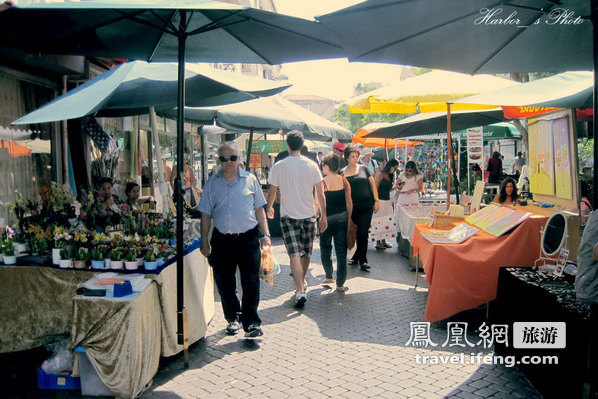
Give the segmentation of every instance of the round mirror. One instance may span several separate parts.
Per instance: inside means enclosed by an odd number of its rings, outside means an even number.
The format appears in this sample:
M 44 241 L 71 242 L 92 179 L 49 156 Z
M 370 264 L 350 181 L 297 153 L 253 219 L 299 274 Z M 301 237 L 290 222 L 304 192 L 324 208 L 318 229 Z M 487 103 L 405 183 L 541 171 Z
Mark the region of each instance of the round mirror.
M 563 214 L 559 213 L 556 213 L 549 218 L 545 226 L 541 243 L 543 252 L 548 256 L 551 256 L 557 254 L 565 242 L 567 227 L 567 221 Z

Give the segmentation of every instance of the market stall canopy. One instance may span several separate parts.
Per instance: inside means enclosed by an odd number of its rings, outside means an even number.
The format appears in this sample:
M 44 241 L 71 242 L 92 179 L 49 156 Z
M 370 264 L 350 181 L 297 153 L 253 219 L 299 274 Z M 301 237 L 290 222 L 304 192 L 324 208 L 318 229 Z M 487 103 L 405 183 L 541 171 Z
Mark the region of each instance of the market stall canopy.
M 286 131 L 295 130 L 303 131 L 306 139 L 329 141 L 333 139 L 344 140 L 350 140 L 352 136 L 350 131 L 302 107 L 280 97 L 275 97 L 261 98 L 240 103 L 220 106 L 216 107 L 186 108 L 185 115 L 186 121 L 194 123 L 209 125 L 215 124 L 221 127 L 240 132 L 247 132 L 252 131 L 262 133 L 276 133 L 280 130 Z M 176 109 L 159 113 L 164 116 L 173 118 L 176 114 Z
M 147 113 L 151 105 L 158 109 L 175 107 L 177 103 L 177 63 L 147 63 L 143 61 L 133 61 L 118 66 L 97 76 L 40 108 L 13 122 L 15 124 L 28 124 L 66 120 L 90 115 L 101 116 L 127 116 Z M 199 106 L 228 104 L 280 93 L 291 85 L 215 69 L 207 65 L 186 64 L 186 104 L 190 106 Z
M 455 100 L 454 103 L 465 104 L 485 104 L 497 106 L 532 107 L 584 108 L 593 108 L 593 72 L 578 71 L 576 72 L 568 72 L 528 82 L 515 86 L 491 91 Z
M 443 112 L 436 112 L 434 113 L 418 114 L 394 123 L 387 127 L 381 128 L 367 135 L 366 137 L 395 138 L 402 138 L 423 135 L 430 135 L 446 132 L 447 113 Z M 455 111 L 451 117 L 453 129 L 459 130 L 506 121 L 502 109 L 498 108 L 488 110 L 466 111 Z
M 399 0 L 371 0 L 316 18 L 336 32 L 350 60 L 389 63 L 441 69 L 473 74 L 491 73 L 583 70 L 593 70 L 592 23 L 589 19 L 591 0 L 516 0 L 512 1 L 480 0 L 454 0 L 450 1 L 424 0 L 407 1 Z
M 412 141 L 407 142 L 401 139 L 394 139 L 370 137 L 364 137 L 367 135 L 383 127 L 387 127 L 391 125 L 391 123 L 385 122 L 379 123 L 370 123 L 357 130 L 357 132 L 353 135 L 352 142 L 361 144 L 365 146 L 386 148 L 391 149 L 397 147 L 414 146 L 423 144 L 422 142 Z
M 501 122 L 488 125 L 482 126 L 483 138 L 486 142 L 488 140 L 517 139 L 521 139 L 521 134 L 517 128 L 511 123 L 505 122 Z M 454 136 L 458 136 L 463 139 L 467 136 L 467 131 L 463 130 L 452 133 Z
M 447 111 L 446 103 L 466 96 L 462 93 L 471 93 L 468 95 L 519 85 L 518 82 L 498 77 L 487 75 L 478 75 L 474 76 L 453 72 L 438 70 L 419 75 L 357 96 L 347 101 L 350 113 L 408 113 L 423 112 Z M 483 109 L 495 107 L 469 103 L 464 105 L 456 104 L 452 105 L 450 110 Z

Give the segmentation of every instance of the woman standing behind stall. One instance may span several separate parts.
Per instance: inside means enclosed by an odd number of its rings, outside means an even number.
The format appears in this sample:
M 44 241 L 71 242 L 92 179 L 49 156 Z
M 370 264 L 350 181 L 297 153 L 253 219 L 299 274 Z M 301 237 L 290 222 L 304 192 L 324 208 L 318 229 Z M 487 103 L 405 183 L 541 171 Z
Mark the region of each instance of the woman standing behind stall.
M 509 205 L 514 206 L 518 204 L 519 198 L 518 194 L 515 180 L 512 178 L 506 178 L 501 185 L 499 194 L 496 195 L 493 202 L 498 203 L 502 205 Z
M 351 188 L 346 178 L 338 174 L 340 163 L 340 156 L 333 154 L 329 154 L 321 161 L 322 169 L 324 176 L 323 183 L 326 202 L 326 211 L 328 223 L 328 227 L 320 235 L 320 250 L 322 263 L 327 277 L 323 280 L 323 284 L 330 284 L 334 282 L 333 277 L 333 266 L 331 257 L 332 251 L 332 241 L 334 238 L 334 246 L 336 254 L 337 264 L 337 272 L 336 287 L 337 291 L 342 292 L 346 291 L 344 284 L 346 280 L 347 237 L 348 217 L 352 211 Z
M 379 205 L 378 194 L 375 182 L 368 169 L 363 165 L 358 164 L 360 155 L 360 151 L 358 147 L 352 146 L 345 149 L 345 157 L 348 164 L 342 171 L 343 176 L 347 179 L 351 187 L 351 196 L 353 204 L 351 219 L 357 227 L 356 241 L 357 249 L 348 264 L 359 264 L 362 271 L 369 271 L 371 266 L 367 260 L 368 233 L 373 213 L 379 211 Z
M 392 203 L 390 199 L 390 193 L 393 189 L 394 178 L 394 174 L 398 167 L 398 162 L 395 158 L 386 163 L 383 169 L 378 171 L 375 175 L 374 180 L 376 184 L 378 192 L 380 207 L 379 211 L 372 218 L 370 233 L 370 240 L 376 241 L 376 248 L 381 250 L 393 247 L 385 241 L 391 239 L 396 237 L 396 229 L 394 221 L 394 213 Z
M 419 202 L 419 192 L 423 192 L 423 176 L 419 172 L 417 167 L 414 161 L 408 161 L 405 165 L 405 170 L 399 174 L 395 187 L 397 189 L 398 197 L 398 204 L 405 205 L 417 205 Z

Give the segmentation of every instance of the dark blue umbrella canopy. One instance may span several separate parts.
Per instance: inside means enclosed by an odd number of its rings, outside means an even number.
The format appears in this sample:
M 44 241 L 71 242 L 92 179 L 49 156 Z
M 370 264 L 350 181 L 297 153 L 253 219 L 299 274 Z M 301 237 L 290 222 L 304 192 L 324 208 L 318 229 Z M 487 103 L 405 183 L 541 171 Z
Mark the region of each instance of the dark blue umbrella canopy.
M 331 58 L 344 56 L 334 34 L 326 27 L 315 22 L 233 4 L 204 0 L 130 0 L 126 1 L 93 1 L 15 5 L 0 13 L 0 44 L 41 53 L 117 57 L 129 59 L 151 61 L 177 61 L 180 35 L 185 37 L 186 61 L 276 64 L 310 59 Z
M 317 18 L 337 33 L 350 60 L 401 64 L 440 69 L 472 74 L 489 73 L 588 70 L 593 69 L 592 46 L 593 41 L 590 5 L 590 0 L 474 0 L 370 0 Z
M 177 104 L 177 65 L 173 63 L 148 63 L 141 61 L 133 61 L 118 66 L 97 76 L 40 108 L 20 118 L 13 124 L 27 124 L 66 120 L 90 115 L 99 116 L 128 116 L 148 113 L 149 107 L 154 106 L 157 110 L 174 108 Z M 268 96 L 279 93 L 291 85 L 282 83 L 219 70 L 205 65 L 187 64 L 186 79 L 186 105 L 191 106 L 214 106 L 250 100 L 263 96 Z

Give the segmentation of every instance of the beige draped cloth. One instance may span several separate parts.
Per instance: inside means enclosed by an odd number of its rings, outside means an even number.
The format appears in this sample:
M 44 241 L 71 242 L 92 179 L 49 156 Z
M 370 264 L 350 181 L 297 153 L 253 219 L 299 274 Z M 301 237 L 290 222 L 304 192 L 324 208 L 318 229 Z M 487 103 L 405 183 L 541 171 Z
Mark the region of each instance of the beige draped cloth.
M 77 346 L 83 347 L 91 363 L 106 386 L 119 398 L 135 398 L 151 385 L 153 377 L 159 368 L 161 333 L 161 316 L 157 285 L 152 282 L 145 290 L 129 299 L 75 296 L 73 307 L 73 319 L 76 321 L 73 325 L 71 337 L 71 349 Z M 76 355 L 73 375 L 80 375 Z
M 66 334 L 70 333 L 73 319 L 72 314 L 73 298 L 76 294 L 77 285 L 93 277 L 96 272 L 31 266 L 0 266 L 0 353 L 13 352 L 26 350 L 41 346 L 51 341 L 53 335 Z

